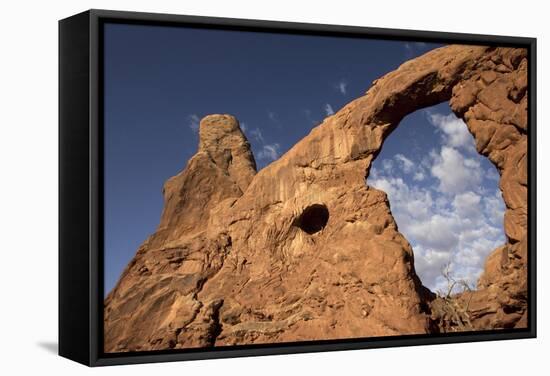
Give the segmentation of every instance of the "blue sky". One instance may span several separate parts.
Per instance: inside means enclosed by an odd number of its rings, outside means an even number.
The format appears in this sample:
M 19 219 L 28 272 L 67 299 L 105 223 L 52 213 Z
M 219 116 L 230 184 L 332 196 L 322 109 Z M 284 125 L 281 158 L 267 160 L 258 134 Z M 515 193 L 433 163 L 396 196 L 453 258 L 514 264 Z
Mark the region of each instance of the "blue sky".
M 440 45 L 422 43 L 227 31 L 135 25 L 107 24 L 105 28 L 104 82 L 105 114 L 104 147 L 105 159 L 105 229 L 104 272 L 106 293 L 113 287 L 122 271 L 146 237 L 155 231 L 162 209 L 162 187 L 165 180 L 181 171 L 198 148 L 198 120 L 207 114 L 228 113 L 237 116 L 250 142 L 260 170 L 288 150 L 325 117 L 366 91 L 374 79 L 396 68 L 402 63 Z M 434 254 L 433 244 L 413 232 L 421 230 L 405 222 L 419 219 L 406 217 L 406 210 L 400 211 L 403 192 L 395 186 L 399 177 L 414 195 L 417 190 L 431 192 L 430 213 L 448 213 L 458 192 L 448 193 L 435 165 L 445 145 L 477 162 L 485 173 L 492 166 L 473 151 L 449 141 L 463 136 L 444 133 L 449 111 L 447 104 L 429 110 L 412 113 L 387 141 L 375 163 L 368 184 L 388 185 L 392 207 L 401 230 L 415 247 L 416 265 L 423 282 L 432 288 L 438 283 L 432 273 L 439 265 L 441 246 Z M 483 173 L 481 178 L 463 188 L 480 196 L 480 202 L 495 196 L 496 182 Z M 467 271 L 469 276 L 479 272 L 482 259 L 476 261 Z M 414 174 L 399 168 L 408 164 L 401 156 L 415 165 Z M 503 232 L 499 223 L 500 235 L 491 233 L 488 246 L 493 244 Z M 436 206 L 437 197 L 449 200 L 445 205 Z M 426 175 L 423 180 L 413 178 L 418 172 Z M 461 273 L 467 269 L 461 266 L 456 269 Z M 484 240 L 488 235 L 483 232 L 479 237 Z M 440 226 L 437 221 L 426 226 Z M 383 163 L 394 166 L 385 169 Z M 470 173 L 463 177 L 469 181 Z

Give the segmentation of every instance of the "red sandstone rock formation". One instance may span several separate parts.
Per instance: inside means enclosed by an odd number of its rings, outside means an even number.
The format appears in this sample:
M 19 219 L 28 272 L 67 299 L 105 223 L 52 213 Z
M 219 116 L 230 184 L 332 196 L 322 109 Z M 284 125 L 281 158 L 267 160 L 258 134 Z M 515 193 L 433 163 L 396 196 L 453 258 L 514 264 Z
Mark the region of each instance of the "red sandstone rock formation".
M 374 82 L 367 93 L 327 118 L 278 160 L 256 174 L 254 158 L 236 119 L 228 115 L 209 115 L 201 121 L 199 150 L 181 173 L 167 181 L 164 188 L 165 205 L 158 230 L 144 242 L 105 301 L 105 352 L 111 352 L 412 334 L 465 329 L 454 326 L 446 303 L 422 286 L 415 272 L 413 252 L 407 240 L 399 233 L 385 193 L 364 184 L 371 164 L 388 136 L 404 116 L 416 110 L 450 100 L 451 109 L 466 122 L 477 143 L 477 149 L 497 166 L 506 207 L 504 226 L 508 241 L 489 257 L 477 290 L 454 297 L 456 303 L 468 309 L 460 313 L 469 324 L 468 329 L 487 329 L 526 326 L 527 194 L 527 59 L 525 50 L 454 45 L 440 48 L 408 62 Z

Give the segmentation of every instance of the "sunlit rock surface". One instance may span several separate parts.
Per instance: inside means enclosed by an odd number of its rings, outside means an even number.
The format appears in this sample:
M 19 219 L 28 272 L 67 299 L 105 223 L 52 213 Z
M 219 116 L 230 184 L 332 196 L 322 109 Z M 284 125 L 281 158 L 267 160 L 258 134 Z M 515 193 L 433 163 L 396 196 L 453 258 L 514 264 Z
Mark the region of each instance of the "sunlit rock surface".
M 158 230 L 144 242 L 105 301 L 105 352 L 115 352 L 413 334 L 449 331 L 520 327 L 527 326 L 527 50 L 453 45 L 430 51 L 375 81 L 367 93 L 328 117 L 282 157 L 257 173 L 250 146 L 234 117 L 227 115 L 210 115 L 201 120 L 199 149 L 181 173 L 167 181 L 164 188 L 164 209 Z M 508 241 L 489 256 L 477 290 L 453 297 L 456 311 L 422 285 L 415 272 L 413 250 L 398 230 L 385 193 L 364 184 L 371 164 L 385 140 L 406 114 L 449 100 L 452 110 L 466 122 L 475 139 L 478 151 L 493 162 L 501 174 L 500 185 L 506 206 L 504 226 Z M 457 314 L 464 325 L 455 323 Z

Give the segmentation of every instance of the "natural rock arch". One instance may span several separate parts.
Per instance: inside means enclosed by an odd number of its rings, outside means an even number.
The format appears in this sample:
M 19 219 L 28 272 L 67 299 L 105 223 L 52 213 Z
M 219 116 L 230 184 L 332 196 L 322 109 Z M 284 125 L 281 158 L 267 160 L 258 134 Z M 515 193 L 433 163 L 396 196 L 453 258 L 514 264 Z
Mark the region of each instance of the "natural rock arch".
M 201 120 L 199 149 L 183 171 L 164 185 L 165 206 L 158 230 L 144 242 L 105 301 L 105 351 L 122 351 L 374 336 L 439 332 L 445 319 L 432 293 L 422 286 L 414 270 L 413 252 L 407 240 L 398 232 L 384 192 L 364 186 L 365 177 L 384 140 L 409 112 L 450 100 L 451 109 L 465 121 L 475 138 L 477 149 L 497 166 L 506 209 L 504 226 L 508 242 L 489 256 L 478 290 L 468 295 L 470 319 L 475 330 L 527 326 L 527 237 L 527 50 L 454 45 L 440 48 L 408 62 L 374 82 L 368 92 L 329 117 L 279 159 L 256 174 L 254 158 L 235 118 L 227 115 L 211 115 Z M 293 224 L 304 210 L 321 202 L 330 214 L 322 230 L 311 236 Z

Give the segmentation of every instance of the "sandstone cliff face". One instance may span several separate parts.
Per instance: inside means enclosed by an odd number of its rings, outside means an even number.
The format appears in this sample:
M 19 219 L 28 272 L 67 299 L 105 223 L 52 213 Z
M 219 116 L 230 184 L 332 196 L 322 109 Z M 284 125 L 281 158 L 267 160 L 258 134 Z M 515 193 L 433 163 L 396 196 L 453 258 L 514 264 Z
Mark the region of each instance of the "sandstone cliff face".
M 527 142 L 527 108 L 528 98 L 526 49 L 498 49 L 478 62 L 478 71 L 455 87 L 450 104 L 455 113 L 463 117 L 475 139 L 477 151 L 486 156 L 495 164 L 500 174 L 500 186 L 506 206 L 504 218 L 504 230 L 509 242 L 503 246 L 498 248 L 487 258 L 484 273 L 478 282 L 477 291 L 463 294 L 462 299 L 468 311 L 473 328 L 479 329 L 527 327 L 527 257 L 528 253 L 527 236 L 527 171 L 528 167 Z
M 448 316 L 443 302 L 423 286 L 415 273 L 413 250 L 398 230 L 385 193 L 364 184 L 371 164 L 385 140 L 404 116 L 418 109 L 449 100 L 453 111 L 464 119 L 476 140 L 478 151 L 489 158 L 502 174 L 500 184 L 507 207 L 504 224 L 508 242 L 489 256 L 478 290 L 455 297 L 468 311 L 461 313 L 472 329 L 526 327 L 527 191 L 527 63 L 526 50 L 453 45 L 434 50 L 405 64 L 374 82 L 368 92 L 325 120 L 281 158 L 257 173 L 251 149 L 234 116 L 213 114 L 201 120 L 199 150 L 180 174 L 168 180 L 164 189 L 165 206 L 158 230 L 144 242 L 105 301 L 105 352 L 164 349 L 428 333 L 458 329 Z

